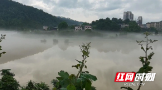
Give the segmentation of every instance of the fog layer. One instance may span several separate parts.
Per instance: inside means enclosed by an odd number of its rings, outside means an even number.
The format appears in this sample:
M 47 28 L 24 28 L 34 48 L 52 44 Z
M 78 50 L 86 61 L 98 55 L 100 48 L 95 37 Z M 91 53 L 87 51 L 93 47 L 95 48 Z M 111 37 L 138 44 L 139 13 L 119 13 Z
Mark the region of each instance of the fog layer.
M 127 72 L 137 71 L 142 65 L 138 57 L 144 55 L 144 52 L 140 48 L 140 47 L 136 42 L 136 40 L 145 40 L 144 35 L 140 34 L 132 34 L 134 33 L 129 34 L 125 37 L 119 37 L 121 36 L 115 37 L 117 33 L 107 33 L 108 36 L 103 38 L 99 37 L 87 37 L 83 36 L 67 37 L 52 36 L 35 34 L 22 34 L 18 32 L 12 32 L 0 31 L 0 34 L 6 34 L 6 39 L 1 42 L 0 44 L 2 47 L 3 51 L 8 52 L 0 58 L 0 69 L 11 69 L 16 74 L 15 78 L 19 81 L 21 85 L 25 85 L 29 80 L 33 80 L 37 82 L 43 81 L 52 86 L 50 82 L 58 76 L 58 72 L 62 70 L 69 72 L 70 74 L 74 73 L 74 74 L 78 73 L 76 69 L 71 67 L 77 63 L 75 59 L 81 60 L 82 59 L 80 50 L 79 45 L 83 45 L 81 44 L 91 42 L 90 56 L 87 60 L 88 71 L 92 74 L 97 76 L 98 80 L 92 83 L 95 87 L 99 90 L 120 90 L 120 87 L 124 85 L 123 83 L 118 83 L 114 82 L 116 72 Z M 159 40 L 158 42 L 151 44 L 153 47 L 153 51 L 155 54 L 151 61 L 151 66 L 154 67 L 152 72 L 157 73 L 154 82 L 144 82 L 146 83 L 142 90 L 162 90 L 162 87 L 160 83 L 162 80 L 161 76 L 162 74 L 161 67 L 162 69 L 161 63 L 162 65 L 161 57 L 162 51 L 162 35 L 154 36 L 153 35 L 148 38 Z M 133 88 L 138 88 L 136 87 L 133 86 Z M 55 41 L 52 40 L 55 39 Z

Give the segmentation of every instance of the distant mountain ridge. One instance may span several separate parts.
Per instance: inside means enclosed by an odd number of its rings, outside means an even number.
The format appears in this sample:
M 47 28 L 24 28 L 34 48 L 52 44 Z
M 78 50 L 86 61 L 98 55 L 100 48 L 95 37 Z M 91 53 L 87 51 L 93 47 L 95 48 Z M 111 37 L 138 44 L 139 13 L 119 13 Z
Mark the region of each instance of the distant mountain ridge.
M 78 22 L 78 21 L 67 18 L 62 17 L 54 16 L 43 11 L 44 10 L 39 9 L 29 6 L 24 5 L 20 3 L 10 0 L 0 0 L 0 28 L 15 29 L 42 29 L 43 26 L 50 26 L 57 27 L 60 22 L 65 21 L 69 24 L 67 25 L 77 25 L 82 24 L 82 22 Z

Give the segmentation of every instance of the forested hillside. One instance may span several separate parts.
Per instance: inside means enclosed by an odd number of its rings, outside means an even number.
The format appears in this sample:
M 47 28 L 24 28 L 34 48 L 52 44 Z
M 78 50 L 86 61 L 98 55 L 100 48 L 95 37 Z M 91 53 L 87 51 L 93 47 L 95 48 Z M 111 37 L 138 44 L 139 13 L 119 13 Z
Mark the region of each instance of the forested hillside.
M 42 10 L 40 10 L 36 8 L 29 6 L 24 5 L 20 3 L 10 0 L 0 0 L 0 28 L 15 29 L 21 29 L 19 30 L 26 29 L 42 29 L 43 24 L 44 25 L 49 26 L 53 26 L 53 27 L 57 26 L 60 22 L 65 21 L 70 25 L 76 24 L 80 24 L 83 22 L 79 22 L 68 18 L 65 18 L 53 16 L 52 15 L 47 13 Z

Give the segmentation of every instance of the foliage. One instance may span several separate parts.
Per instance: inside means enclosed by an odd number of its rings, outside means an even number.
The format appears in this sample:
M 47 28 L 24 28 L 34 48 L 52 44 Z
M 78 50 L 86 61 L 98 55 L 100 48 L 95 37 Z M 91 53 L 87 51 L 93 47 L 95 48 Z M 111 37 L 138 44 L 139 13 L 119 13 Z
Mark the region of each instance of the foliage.
M 155 33 L 156 36 L 158 34 L 158 30 L 156 30 Z
M 136 32 L 140 32 L 141 30 L 140 26 L 138 26 L 138 25 L 135 21 L 131 21 L 130 23 L 129 21 L 129 31 Z
M 47 13 L 40 9 L 35 8 L 31 6 L 27 6 L 17 2 L 10 0 L 0 0 L 0 9 L 1 7 L 0 12 L 1 12 L 0 17 L 0 28 L 13 29 L 11 30 L 15 29 L 19 29 L 23 30 L 30 29 L 43 29 L 41 28 L 45 25 L 46 26 L 50 26 L 54 27 L 58 26 L 59 23 L 63 21 L 65 21 L 70 25 L 76 24 L 78 25 L 83 23 L 81 22 L 79 22 L 68 18 L 53 16 L 52 15 Z
M 75 29 L 75 26 L 73 25 L 71 25 L 67 28 L 71 29 Z
M 129 24 L 130 21 L 131 20 L 128 19 L 124 20 L 124 22 L 125 24 Z
M 154 56 L 154 52 L 152 52 L 149 54 L 148 55 L 148 50 L 151 50 L 149 49 L 153 50 L 152 46 L 150 46 L 148 45 L 155 42 L 158 40 L 154 40 L 148 39 L 148 36 L 151 34 L 148 32 L 143 33 L 147 36 L 145 36 L 146 40 L 147 41 L 141 40 L 143 41 L 135 41 L 142 47 L 140 48 L 144 51 L 145 55 L 146 56 L 140 56 L 139 58 L 142 63 L 143 66 L 135 73 L 150 73 L 152 71 L 153 67 L 151 66 L 150 65 L 150 59 L 151 61 L 153 54 Z M 129 90 L 134 90 L 132 88 L 128 87 L 121 87 L 121 90 L 123 88 Z M 142 81 L 140 81 L 140 84 L 137 90 L 140 90 L 142 83 Z M 146 47 L 144 48 L 142 43 L 145 42 L 146 43 Z
M 91 24 L 85 22 L 83 23 L 82 24 L 81 26 L 89 25 Z
M 16 80 L 17 79 L 14 79 L 15 74 L 14 76 L 14 74 L 10 72 L 10 69 L 3 69 L 1 70 L 2 74 L 1 72 L 2 78 L 0 80 L 0 90 L 19 90 L 20 85 L 19 84 Z
M 3 38 L 4 40 L 6 35 L 2 35 L 1 33 L 0 42 L 2 42 Z M 0 58 L 1 56 L 1 55 L 7 53 L 5 52 L 0 52 Z M 2 46 L 0 46 L 0 51 L 2 50 Z
M 68 28 L 68 24 L 65 22 L 61 22 L 58 26 L 59 30 L 67 29 Z
M 137 32 L 141 31 L 141 29 L 135 21 L 131 21 L 128 19 L 127 19 L 123 21 L 121 20 L 123 19 L 112 18 L 112 20 L 109 19 L 111 18 L 107 18 L 105 19 L 101 19 L 94 21 L 92 21 L 92 24 L 91 24 L 93 28 L 97 30 L 112 31 L 119 31 L 121 29 L 121 25 L 123 24 L 127 24 L 130 26 L 128 27 L 122 28 L 122 31 L 133 32 Z
M 125 26 L 127 27 L 122 28 L 122 31 L 131 32 L 140 32 L 141 30 L 140 26 L 138 26 L 138 24 L 134 21 L 129 21 L 129 23 L 127 22 L 129 26 L 130 27 Z
M 92 21 L 92 24 L 91 24 L 94 29 L 99 30 L 113 31 L 118 31 L 120 29 L 120 25 L 118 25 L 122 22 L 116 18 L 112 18 L 112 20 L 109 19 L 111 18 L 107 18 L 105 19 L 101 19 L 94 21 Z
M 39 83 L 36 83 L 30 80 L 27 85 L 27 86 L 21 88 L 21 90 L 50 90 L 48 85 L 43 82 Z
M 58 71 L 58 75 L 61 77 L 57 77 L 57 79 L 52 80 L 52 84 L 54 85 L 54 89 L 52 90 L 84 90 L 82 89 L 89 90 L 95 90 L 94 86 L 93 88 L 92 85 L 92 81 L 96 81 L 97 79 L 97 77 L 93 75 L 92 75 L 87 71 L 83 71 L 83 68 L 87 68 L 88 67 L 84 64 L 88 61 L 85 60 L 89 57 L 89 53 L 90 43 L 86 44 L 88 45 L 83 44 L 80 48 L 82 53 L 82 58 L 84 59 L 80 60 L 82 61 L 76 60 L 78 63 L 78 64 L 71 66 L 74 67 L 79 70 L 77 75 L 73 74 L 69 75 L 69 73 L 62 70 L 59 73 Z

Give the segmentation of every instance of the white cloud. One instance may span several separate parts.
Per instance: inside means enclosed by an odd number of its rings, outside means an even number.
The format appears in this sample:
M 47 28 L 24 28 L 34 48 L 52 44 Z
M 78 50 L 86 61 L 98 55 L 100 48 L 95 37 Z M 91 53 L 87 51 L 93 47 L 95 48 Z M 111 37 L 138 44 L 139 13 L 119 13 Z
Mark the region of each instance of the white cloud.
M 137 16 L 143 16 L 144 22 L 144 23 L 154 21 L 161 21 L 162 19 L 162 14 L 160 11 L 162 8 L 162 0 L 122 0 L 15 0 L 15 1 L 28 5 L 35 7 L 39 9 L 43 9 L 44 11 L 56 16 L 62 16 L 71 18 L 79 21 L 83 21 L 90 22 L 97 19 L 109 17 L 110 18 L 114 17 L 119 18 L 123 18 L 123 12 L 126 11 L 132 11 L 136 19 L 139 17 Z

